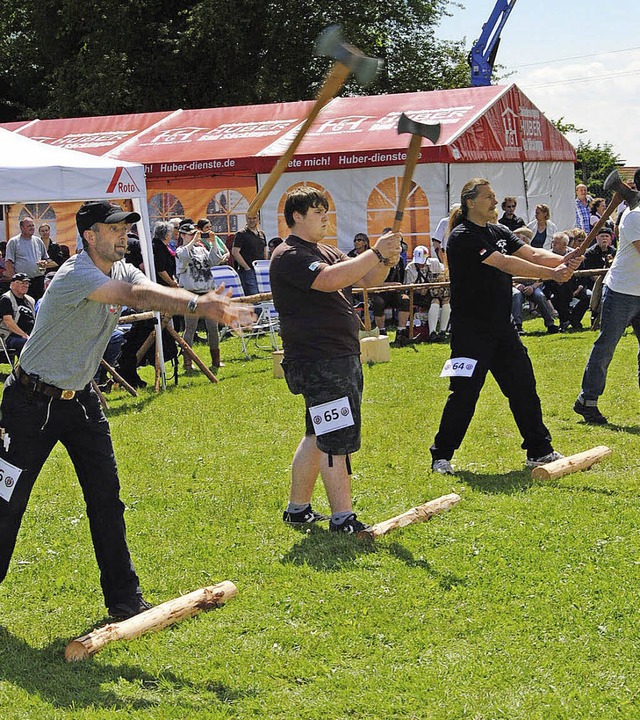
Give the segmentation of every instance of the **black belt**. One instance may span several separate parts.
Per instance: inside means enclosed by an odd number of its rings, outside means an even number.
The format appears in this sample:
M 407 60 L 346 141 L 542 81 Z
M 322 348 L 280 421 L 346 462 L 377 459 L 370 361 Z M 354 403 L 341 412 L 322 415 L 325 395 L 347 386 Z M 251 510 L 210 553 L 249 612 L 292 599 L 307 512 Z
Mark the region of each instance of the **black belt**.
M 38 378 L 27 373 L 18 365 L 17 365 L 14 371 L 17 378 L 21 385 L 25 386 L 33 391 L 55 399 L 70 400 L 75 397 L 77 391 L 71 390 L 65 390 L 49 384 L 42 382 Z

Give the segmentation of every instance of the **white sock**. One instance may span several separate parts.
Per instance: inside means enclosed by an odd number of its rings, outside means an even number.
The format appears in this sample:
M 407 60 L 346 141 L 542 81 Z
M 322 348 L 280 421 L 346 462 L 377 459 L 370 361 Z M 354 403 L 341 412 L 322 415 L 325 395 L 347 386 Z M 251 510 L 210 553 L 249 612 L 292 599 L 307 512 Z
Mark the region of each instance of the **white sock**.
M 447 303 L 442 305 L 441 311 L 440 322 L 440 329 L 442 332 L 446 332 L 448 328 L 450 318 L 451 310 L 450 305 L 451 304 Z
M 438 319 L 440 314 L 440 305 L 436 302 L 432 302 L 429 308 L 428 315 L 428 324 L 430 333 L 438 331 L 437 330 Z

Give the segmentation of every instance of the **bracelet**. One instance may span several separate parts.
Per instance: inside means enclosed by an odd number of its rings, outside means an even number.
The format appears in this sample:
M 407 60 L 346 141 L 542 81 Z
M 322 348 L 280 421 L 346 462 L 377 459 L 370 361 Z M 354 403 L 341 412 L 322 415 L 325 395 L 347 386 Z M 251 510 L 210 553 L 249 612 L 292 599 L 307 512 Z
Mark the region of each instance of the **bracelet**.
M 198 296 L 193 296 L 189 301 L 187 305 L 187 313 L 191 314 L 195 314 L 197 309 L 198 303 Z
M 371 249 L 377 257 L 380 263 L 386 264 L 386 259 L 378 249 L 374 247 L 373 247 L 369 249 Z

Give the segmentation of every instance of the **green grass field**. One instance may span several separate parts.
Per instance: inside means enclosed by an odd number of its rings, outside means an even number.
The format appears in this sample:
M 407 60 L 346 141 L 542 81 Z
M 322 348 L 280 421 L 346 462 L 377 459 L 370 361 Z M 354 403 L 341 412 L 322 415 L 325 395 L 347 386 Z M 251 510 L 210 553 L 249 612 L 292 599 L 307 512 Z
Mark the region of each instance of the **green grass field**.
M 354 459 L 353 489 L 356 509 L 363 521 L 378 522 L 442 494 L 460 492 L 463 500 L 449 513 L 393 533 L 373 545 L 321 529 L 305 535 L 284 527 L 280 519 L 287 498 L 290 461 L 303 429 L 303 402 L 272 376 L 270 356 L 263 352 L 247 363 L 234 341 L 222 343 L 225 366 L 216 387 L 197 375 L 157 395 L 145 389 L 136 400 L 119 391 L 109 396 L 109 414 L 122 482 L 130 546 L 146 597 L 154 604 L 227 578 L 237 584 L 239 596 L 221 608 L 134 641 L 113 644 L 87 662 L 67 665 L 63 656 L 65 643 L 106 621 L 84 508 L 71 464 L 63 449 L 57 447 L 36 484 L 8 577 L 0 588 L 0 719 L 199 719 L 222 718 L 343 719 L 639 718 L 640 488 L 637 341 L 629 331 L 615 354 L 601 408 L 612 424 L 603 428 L 588 427 L 571 410 L 594 335 L 588 331 L 546 337 L 535 319 L 525 340 L 533 359 L 546 420 L 558 450 L 568 455 L 604 443 L 614 454 L 590 470 L 547 483 L 532 481 L 509 408 L 492 379 L 488 381 L 466 440 L 454 459 L 458 475 L 444 478 L 429 471 L 429 449 L 447 394 L 447 380 L 438 377 L 449 347 L 431 344 L 392 350 L 392 363 L 365 367 L 363 448 Z M 320 511 L 329 509 L 320 486 L 313 502 Z

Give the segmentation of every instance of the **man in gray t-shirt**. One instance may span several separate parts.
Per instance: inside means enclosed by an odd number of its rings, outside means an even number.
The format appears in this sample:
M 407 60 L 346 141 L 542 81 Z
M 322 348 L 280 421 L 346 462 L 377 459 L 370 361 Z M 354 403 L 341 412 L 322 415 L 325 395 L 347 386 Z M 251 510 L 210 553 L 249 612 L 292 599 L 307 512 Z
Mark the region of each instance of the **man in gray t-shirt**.
M 45 245 L 39 236 L 35 235 L 35 224 L 32 218 L 24 218 L 20 223 L 20 234 L 9 239 L 6 250 L 5 259 L 7 274 L 10 278 L 16 273 L 25 273 L 31 281 L 30 286 L 30 294 L 36 301 L 44 294 L 44 275 L 47 268 L 55 268 L 58 264 L 49 258 Z
M 0 583 L 6 575 L 22 518 L 39 472 L 58 440 L 67 448 L 82 488 L 106 606 L 114 619 L 126 619 L 150 607 L 143 597 L 128 549 L 118 475 L 108 423 L 90 383 L 119 317 L 122 305 L 174 314 L 192 314 L 228 324 L 247 324 L 252 320 L 250 309 L 230 302 L 224 291 L 197 295 L 182 289 L 162 287 L 149 281 L 138 269 L 124 262 L 129 224 L 140 220 L 140 216 L 103 200 L 84 203 L 75 218 L 85 251 L 69 260 L 54 278 L 41 303 L 35 326 L 22 352 L 19 364 L 6 381 L 0 409 L 3 441 L 0 445 L 0 469 L 15 479 L 10 491 L 0 495 Z

